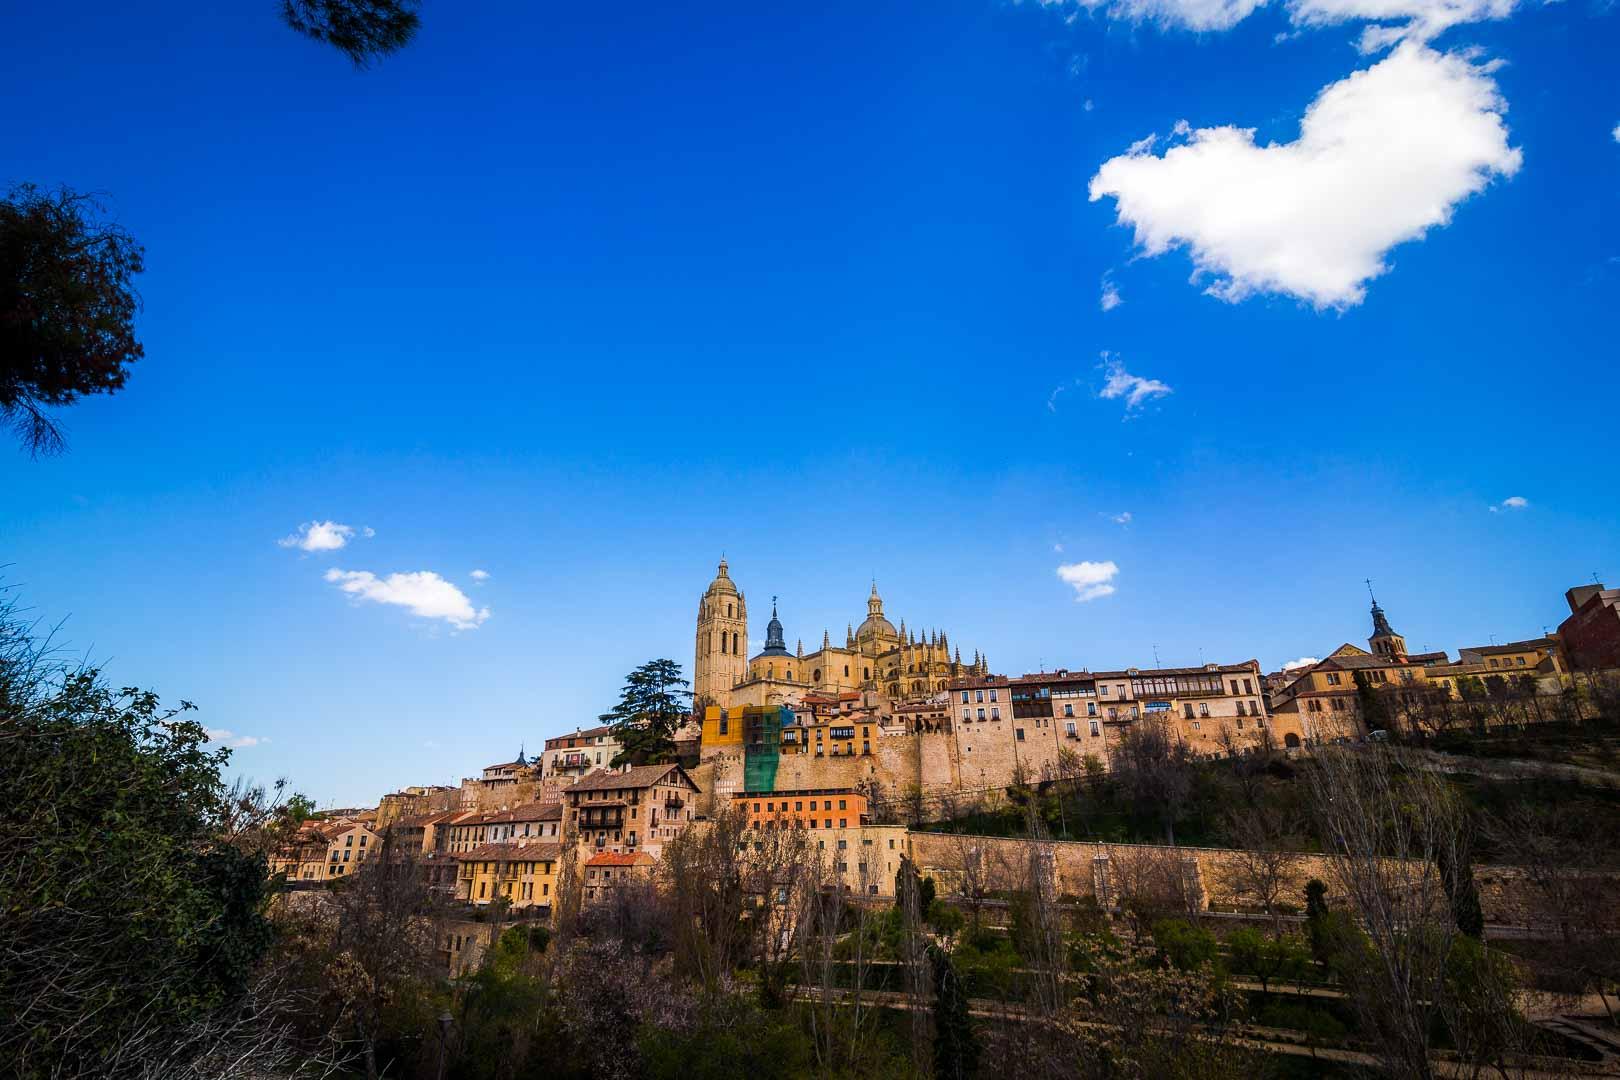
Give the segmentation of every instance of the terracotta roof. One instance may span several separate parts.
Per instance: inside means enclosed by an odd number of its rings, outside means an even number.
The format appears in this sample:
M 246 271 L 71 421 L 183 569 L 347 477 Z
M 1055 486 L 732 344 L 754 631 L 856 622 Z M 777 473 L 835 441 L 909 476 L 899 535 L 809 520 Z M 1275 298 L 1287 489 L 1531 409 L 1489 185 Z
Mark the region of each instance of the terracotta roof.
M 611 726 L 605 725 L 564 734 L 544 740 L 546 750 L 569 748 L 566 740 L 575 739 L 593 739 L 599 736 L 608 736 L 612 730 Z
M 628 789 L 639 789 L 649 787 L 662 781 L 672 771 L 680 773 L 683 780 L 690 781 L 678 764 L 667 764 L 632 767 L 622 772 L 596 771 L 585 776 L 569 788 L 569 792 L 580 791 Z
M 647 865 L 651 865 L 654 861 L 651 856 L 643 852 L 629 853 L 603 852 L 592 856 L 585 865 L 589 867 L 631 867 Z
M 453 858 L 458 861 L 536 861 L 557 860 L 561 854 L 561 845 L 555 843 L 523 844 L 511 841 L 481 845 L 473 850 L 454 854 Z
M 1460 651 L 1484 655 L 1522 652 L 1532 650 L 1546 650 L 1552 648 L 1556 643 L 1552 638 L 1540 638 L 1497 645 L 1475 646 Z
M 524 804 L 511 809 L 485 814 L 481 819 L 482 824 L 503 824 L 507 823 L 561 820 L 563 815 L 563 807 L 561 801 L 549 801 Z

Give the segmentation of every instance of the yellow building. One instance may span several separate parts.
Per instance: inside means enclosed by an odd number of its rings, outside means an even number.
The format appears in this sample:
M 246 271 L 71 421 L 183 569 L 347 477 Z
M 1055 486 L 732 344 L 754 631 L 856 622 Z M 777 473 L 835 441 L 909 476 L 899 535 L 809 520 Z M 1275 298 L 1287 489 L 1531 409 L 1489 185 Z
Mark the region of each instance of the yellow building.
M 835 694 L 851 691 L 873 691 L 895 700 L 943 691 L 947 681 L 989 671 L 986 659 L 976 653 L 972 662 L 965 665 L 944 631 L 911 632 L 902 619 L 898 630 L 884 614 L 883 603 L 874 583 L 867 601 L 867 617 L 858 627 L 848 625 L 842 646 L 834 646 L 827 630 L 820 649 L 806 654 L 801 640 L 794 651 L 788 649 L 774 600 L 764 650 L 744 660 L 748 642 L 746 600 L 730 577 L 727 563 L 722 559 L 716 576 L 700 599 L 696 637 L 693 688 L 695 702 L 701 706 L 759 706 L 795 702 L 807 694 Z
M 1359 738 L 1367 733 L 1360 714 L 1359 683 L 1374 691 L 1405 690 L 1411 693 L 1387 695 L 1382 700 L 1400 711 L 1424 700 L 1454 701 L 1463 698 L 1465 687 L 1488 688 L 1504 678 L 1513 681 L 1563 675 L 1566 671 L 1557 638 L 1547 637 L 1505 644 L 1464 648 L 1454 663 L 1445 651 L 1408 653 L 1404 637 L 1395 631 L 1374 597 L 1371 609 L 1373 633 L 1368 640 L 1370 651 L 1345 643 L 1273 692 L 1273 712 L 1276 717 L 1296 719 L 1311 742 L 1328 742 Z
M 552 905 L 563 852 L 559 843 L 509 841 L 482 845 L 454 856 L 459 868 L 456 889 L 456 898 L 480 907 L 502 898 L 514 909 Z
M 287 881 L 318 882 L 333 880 L 351 875 L 379 846 L 378 835 L 367 825 L 353 820 L 325 821 L 307 821 L 288 842 L 277 849 L 270 861 L 271 873 L 285 873 Z

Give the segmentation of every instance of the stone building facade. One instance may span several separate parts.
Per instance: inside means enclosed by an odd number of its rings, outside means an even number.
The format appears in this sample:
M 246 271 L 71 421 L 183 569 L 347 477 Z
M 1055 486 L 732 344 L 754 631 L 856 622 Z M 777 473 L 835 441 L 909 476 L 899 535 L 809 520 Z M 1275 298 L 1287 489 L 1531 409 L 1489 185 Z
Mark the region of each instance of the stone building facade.
M 988 673 L 988 661 L 978 653 L 966 664 L 944 631 L 911 631 L 902 618 L 898 629 L 888 618 L 874 582 L 867 601 L 867 616 L 858 627 L 849 623 L 843 643 L 836 645 L 826 629 L 819 649 L 806 654 L 802 640 L 790 651 L 774 600 L 763 650 L 745 659 L 748 642 L 746 598 L 730 577 L 728 564 L 722 559 L 716 576 L 700 598 L 695 643 L 693 690 L 696 707 L 786 704 L 798 701 L 808 694 L 835 695 L 846 692 L 873 692 L 896 701 L 943 691 L 947 682 L 975 673 Z

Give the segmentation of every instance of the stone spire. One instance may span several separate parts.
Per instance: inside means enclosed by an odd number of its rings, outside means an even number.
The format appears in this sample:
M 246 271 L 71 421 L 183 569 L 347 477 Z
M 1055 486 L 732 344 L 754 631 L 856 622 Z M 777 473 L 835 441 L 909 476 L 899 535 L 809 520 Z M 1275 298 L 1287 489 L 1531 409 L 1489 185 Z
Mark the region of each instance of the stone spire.
M 824 629 L 824 634 L 823 638 L 822 649 L 826 650 L 830 648 L 830 635 L 828 631 Z

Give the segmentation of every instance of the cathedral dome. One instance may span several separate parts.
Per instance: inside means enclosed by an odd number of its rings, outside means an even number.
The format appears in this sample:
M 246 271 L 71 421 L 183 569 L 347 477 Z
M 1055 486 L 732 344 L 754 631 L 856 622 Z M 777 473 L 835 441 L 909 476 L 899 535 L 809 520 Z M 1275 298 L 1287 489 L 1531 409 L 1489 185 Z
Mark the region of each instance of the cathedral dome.
M 892 623 L 883 616 L 882 601 L 878 593 L 874 581 L 868 601 L 869 616 L 858 628 L 855 635 L 857 642 L 886 637 L 892 639 L 898 637 L 898 633 Z
M 718 566 L 717 576 L 708 587 L 705 596 L 722 595 L 739 595 L 739 591 L 729 576 L 727 562 L 723 557 Z

